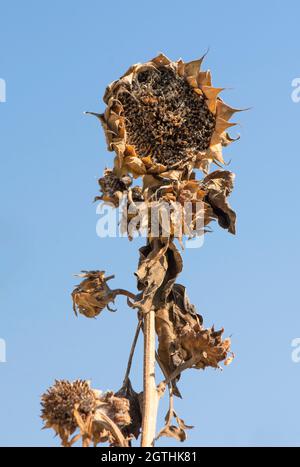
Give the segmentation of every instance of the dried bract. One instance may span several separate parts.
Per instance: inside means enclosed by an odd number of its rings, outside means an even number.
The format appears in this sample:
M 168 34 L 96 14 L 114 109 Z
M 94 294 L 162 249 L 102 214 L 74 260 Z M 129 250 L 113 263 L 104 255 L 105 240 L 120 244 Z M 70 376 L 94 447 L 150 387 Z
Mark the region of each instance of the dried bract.
M 101 196 L 95 197 L 95 201 L 99 200 L 111 203 L 116 207 L 118 207 L 122 199 L 123 195 L 127 193 L 129 188 L 132 183 L 132 179 L 128 176 L 122 176 L 120 179 L 116 174 L 115 176 L 114 170 L 109 169 L 105 169 L 104 176 L 98 180 L 99 185 L 102 193 Z

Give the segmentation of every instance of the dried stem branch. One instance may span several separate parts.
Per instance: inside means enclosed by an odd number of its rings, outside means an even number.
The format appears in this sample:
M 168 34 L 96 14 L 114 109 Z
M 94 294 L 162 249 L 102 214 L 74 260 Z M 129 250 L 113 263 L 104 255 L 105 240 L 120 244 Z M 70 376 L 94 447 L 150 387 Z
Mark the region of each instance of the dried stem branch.
M 132 364 L 132 362 L 135 350 L 139 335 L 142 324 L 142 320 L 140 318 L 139 321 L 137 325 L 134 337 L 131 348 L 128 360 L 126 371 L 123 382 L 123 386 L 127 383 L 129 376 Z
M 181 373 L 187 369 L 190 369 L 196 363 L 194 358 L 193 357 L 191 358 L 185 362 L 179 365 L 174 372 L 170 373 L 172 374 L 164 380 L 165 384 L 169 385 L 172 381 L 173 380 L 178 377 Z
M 118 288 L 113 291 L 115 295 L 122 295 L 127 297 L 133 300 L 136 298 L 136 295 L 124 289 Z

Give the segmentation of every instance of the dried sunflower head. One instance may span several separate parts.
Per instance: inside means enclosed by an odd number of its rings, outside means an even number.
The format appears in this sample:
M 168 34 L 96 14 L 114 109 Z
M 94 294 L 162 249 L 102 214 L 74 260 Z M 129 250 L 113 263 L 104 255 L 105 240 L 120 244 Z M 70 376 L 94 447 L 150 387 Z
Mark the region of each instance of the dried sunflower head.
M 158 174 L 168 172 L 173 169 L 184 170 L 195 166 L 205 171 L 209 162 L 214 161 L 222 162 L 221 147 L 230 143 L 232 139 L 226 134 L 226 129 L 234 125 L 228 121 L 236 110 L 226 105 L 218 96 L 222 88 L 214 88 L 212 85 L 210 71 L 199 71 L 203 58 L 187 63 L 180 60 L 173 62 L 161 54 L 147 63 L 134 65 L 119 79 L 110 84 L 107 88 L 104 97 L 107 107 L 103 115 L 98 115 L 103 125 L 109 150 L 116 152 L 115 168 L 121 174 L 130 172 L 136 177 L 147 174 Z
M 73 382 L 63 380 L 56 380 L 54 385 L 41 397 L 42 411 L 41 416 L 45 423 L 45 428 L 51 428 L 60 436 L 62 440 L 66 440 L 77 428 L 77 423 L 74 414 L 75 407 L 85 421 L 89 415 L 94 413 L 97 403 L 97 394 L 91 389 L 89 381 L 77 380 Z
M 207 367 L 219 368 L 219 364 L 222 360 L 226 366 L 233 359 L 233 354 L 229 352 L 231 343 L 230 338 L 222 339 L 223 330 L 215 331 L 214 327 L 205 329 L 202 325 L 197 325 L 192 328 L 188 324 L 180 333 L 177 340 L 177 344 L 180 349 L 179 352 L 185 361 L 193 359 L 194 363 L 193 367 L 199 369 L 204 369 Z
M 101 442 L 108 442 L 112 445 L 127 446 L 127 440 L 123 435 L 121 430 L 131 424 L 130 409 L 129 399 L 116 396 L 112 391 L 107 392 L 103 394 L 98 390 L 91 389 L 88 381 L 79 380 L 72 382 L 62 380 L 55 383 L 41 398 L 42 410 L 41 418 L 45 421 L 45 428 L 52 428 L 60 436 L 63 446 L 72 446 L 78 439 L 82 438 L 83 446 L 88 446 L 92 442 L 96 445 Z M 71 439 L 68 438 L 78 429 L 79 433 Z
M 109 304 L 114 301 L 117 293 L 109 288 L 107 284 L 108 280 L 113 278 L 115 276 L 105 277 L 105 271 L 84 271 L 79 276 L 85 279 L 76 287 L 72 293 L 73 309 L 76 315 L 78 312 L 89 318 L 93 318 L 100 314 L 102 310 L 106 307 L 111 311 L 115 311 L 110 309 Z

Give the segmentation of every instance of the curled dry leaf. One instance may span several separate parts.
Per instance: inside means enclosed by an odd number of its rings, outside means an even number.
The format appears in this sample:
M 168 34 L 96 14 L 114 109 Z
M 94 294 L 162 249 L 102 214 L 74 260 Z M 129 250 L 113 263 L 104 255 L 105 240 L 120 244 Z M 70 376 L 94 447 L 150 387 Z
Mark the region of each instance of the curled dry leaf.
M 88 381 L 79 380 L 72 382 L 62 380 L 55 383 L 41 398 L 42 410 L 41 416 L 45 424 L 44 428 L 52 428 L 60 438 L 63 446 L 68 447 L 72 445 L 81 438 L 83 447 L 87 447 L 92 443 L 95 445 L 108 441 L 110 445 L 128 447 L 128 439 L 122 434 L 122 430 L 131 423 L 129 400 L 126 398 L 116 396 L 113 392 L 107 392 L 103 394 L 98 390 L 91 389 Z M 69 437 L 78 431 L 72 438 Z
M 172 293 L 167 304 L 159 309 L 156 316 L 156 327 L 159 343 L 158 352 L 159 356 L 163 363 L 164 367 L 168 369 L 169 375 L 176 374 L 176 379 L 180 374 L 180 368 L 185 369 L 189 367 L 200 369 L 204 369 L 207 367 L 219 368 L 220 361 L 226 361 L 227 365 L 230 361 L 227 356 L 233 356 L 230 352 L 230 338 L 222 340 L 223 329 L 219 331 L 215 331 L 213 327 L 207 329 L 202 326 L 203 320 L 201 316 L 196 313 L 194 307 L 189 304 L 187 308 L 183 301 L 187 301 L 187 296 L 184 300 L 185 288 L 179 284 L 175 284 Z
M 174 373 L 183 363 L 190 362 L 194 368 L 219 367 L 219 362 L 226 359 L 230 350 L 230 339 L 222 340 L 222 331 L 215 331 L 214 328 L 208 329 L 203 328 L 203 320 L 189 300 L 184 286 L 174 283 L 183 266 L 179 253 L 174 244 L 170 242 L 164 252 L 165 259 L 159 273 L 153 274 L 143 267 L 147 261 L 146 251 L 149 255 L 151 251 L 151 244 L 141 250 L 141 255 L 139 271 L 143 271 L 143 281 L 140 287 L 143 291 L 147 290 L 149 273 L 152 278 L 152 296 L 152 302 L 155 307 L 155 325 L 158 338 L 158 356 L 168 374 Z
M 159 433 L 156 438 L 157 439 L 164 436 L 174 438 L 181 442 L 185 441 L 187 437 L 186 430 L 194 428 L 193 426 L 186 425 L 183 419 L 179 418 L 174 409 L 169 409 L 165 418 L 166 423 L 162 430 Z M 172 420 L 174 417 L 177 423 L 176 425 L 172 424 Z
M 147 304 L 153 301 L 154 297 L 163 281 L 167 270 L 167 260 L 165 254 L 168 248 L 168 242 L 165 242 L 158 240 L 154 242 L 150 243 L 146 246 L 140 249 L 140 257 L 138 269 L 136 273 L 138 281 L 138 289 L 142 291 L 142 302 L 136 302 L 136 305 L 143 306 L 145 310 Z
M 131 382 L 129 378 L 127 378 L 122 387 L 115 395 L 118 397 L 127 399 L 129 402 L 129 413 L 131 420 L 130 424 L 125 426 L 122 430 L 123 434 L 124 434 L 125 438 L 130 439 L 133 437 L 138 438 L 141 430 L 142 422 L 142 416 L 140 404 L 140 395 L 134 391 L 132 387 Z
M 231 172 L 218 170 L 206 176 L 203 181 L 203 184 L 206 188 L 207 194 L 205 199 L 212 209 L 214 217 L 218 219 L 219 224 L 222 228 L 227 229 L 230 233 L 235 234 L 236 228 L 235 229 L 236 218 L 236 214 L 231 208 L 228 203 L 227 198 L 231 193 L 233 189 L 235 175 Z
M 189 300 L 184 286 L 175 282 L 177 275 L 182 271 L 182 259 L 174 243 L 161 241 L 149 242 L 147 246 L 140 249 L 140 260 L 138 270 L 136 274 L 138 278 L 138 287 L 141 293 L 134 305 L 147 311 L 147 307 L 150 302 L 155 310 L 155 325 L 158 338 L 158 356 L 169 377 L 184 364 L 189 361 L 191 367 L 203 369 L 208 366 L 218 368 L 221 361 L 229 362 L 230 348 L 230 339 L 221 340 L 223 331 L 216 331 L 212 328 L 207 329 L 203 327 L 203 320 Z M 176 394 L 176 387 L 173 392 Z

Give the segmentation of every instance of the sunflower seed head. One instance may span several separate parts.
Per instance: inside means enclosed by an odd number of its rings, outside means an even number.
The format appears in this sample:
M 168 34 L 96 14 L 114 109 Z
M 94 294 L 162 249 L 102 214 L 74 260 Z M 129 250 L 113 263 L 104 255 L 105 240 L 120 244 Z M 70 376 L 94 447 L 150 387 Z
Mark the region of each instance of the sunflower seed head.
M 122 430 L 131 424 L 130 407 L 130 401 L 126 398 L 117 396 L 111 391 L 103 393 L 98 390 L 91 389 L 89 381 L 79 380 L 72 382 L 64 380 L 55 381 L 55 383 L 41 398 L 42 412 L 41 417 L 45 423 L 45 428 L 51 428 L 60 436 L 63 446 L 71 446 L 78 439 L 82 436 L 83 445 L 87 446 L 92 442 L 96 445 L 102 442 L 108 442 L 112 445 L 117 445 L 121 442 L 127 444 L 127 431 L 126 438 L 122 435 Z M 71 439 L 70 436 L 76 431 L 80 432 Z M 116 429 L 120 431 L 116 438 Z
M 47 428 L 51 427 L 57 432 L 64 431 L 71 434 L 75 431 L 77 424 L 73 414 L 76 407 L 84 421 L 89 415 L 94 413 L 97 402 L 95 394 L 90 387 L 89 381 L 79 380 L 72 382 L 64 380 L 56 380 L 54 385 L 47 390 L 48 391 L 41 396 L 42 412 L 41 416 L 44 421 Z

